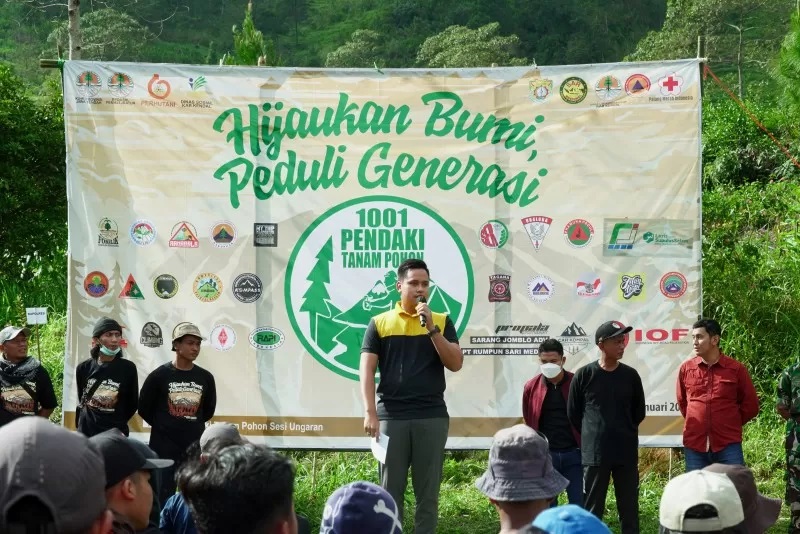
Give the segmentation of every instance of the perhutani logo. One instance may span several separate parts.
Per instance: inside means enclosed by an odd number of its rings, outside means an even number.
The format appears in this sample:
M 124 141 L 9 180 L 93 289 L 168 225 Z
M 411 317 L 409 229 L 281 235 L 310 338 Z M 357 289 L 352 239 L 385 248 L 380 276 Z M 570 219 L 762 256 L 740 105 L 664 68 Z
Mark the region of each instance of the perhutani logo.
M 473 269 L 466 247 L 450 224 L 430 208 L 404 198 L 389 196 L 370 196 L 353 199 L 333 207 L 318 217 L 305 231 L 292 249 L 285 277 L 286 308 L 293 331 L 304 347 L 318 362 L 340 376 L 357 381 L 363 336 L 370 321 L 376 315 L 394 309 L 399 299 L 396 270 L 402 262 L 411 258 L 424 259 L 430 271 L 428 304 L 433 311 L 448 314 L 459 334 L 466 328 L 474 300 Z M 349 291 L 335 291 L 335 287 L 348 287 Z
M 160 78 L 159 74 L 154 74 L 147 84 L 148 93 L 154 98 L 160 100 L 164 100 L 170 95 L 171 89 L 171 85 L 167 80 Z
M 632 250 L 639 228 L 639 223 L 616 223 L 612 231 L 611 237 L 607 246 L 607 250 Z
M 574 355 L 586 348 L 589 344 L 589 337 L 583 328 L 574 322 L 567 326 L 558 338 L 567 353 Z
M 553 219 L 545 216 L 531 216 L 520 219 L 528 235 L 535 250 L 539 250 L 543 241 L 547 234 Z
M 645 288 L 644 274 L 623 274 L 620 275 L 619 287 L 620 295 L 625 301 L 638 300 L 642 300 L 644 297 L 644 286 Z
M 281 346 L 284 343 L 285 339 L 283 332 L 276 328 L 270 327 L 260 327 L 251 332 L 249 339 L 252 346 L 257 349 L 262 350 L 274 350 Z
M 497 249 L 501 248 L 507 243 L 509 233 L 505 224 L 498 220 L 490 220 L 483 224 L 480 230 L 480 239 L 483 246 L 492 249 Z

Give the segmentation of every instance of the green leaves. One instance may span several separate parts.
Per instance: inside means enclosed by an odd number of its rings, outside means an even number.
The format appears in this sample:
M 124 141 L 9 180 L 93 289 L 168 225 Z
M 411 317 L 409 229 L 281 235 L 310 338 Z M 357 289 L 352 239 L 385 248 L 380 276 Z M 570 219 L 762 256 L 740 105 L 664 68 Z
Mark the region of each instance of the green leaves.
M 500 25 L 496 21 L 474 29 L 456 25 L 448 27 L 440 33 L 427 38 L 420 47 L 416 57 L 417 65 L 434 68 L 455 68 L 488 67 L 495 63 L 499 66 L 507 66 L 524 65 L 528 63 L 527 58 L 515 57 L 516 52 L 520 45 L 520 39 L 515 35 L 504 36 L 499 35 Z

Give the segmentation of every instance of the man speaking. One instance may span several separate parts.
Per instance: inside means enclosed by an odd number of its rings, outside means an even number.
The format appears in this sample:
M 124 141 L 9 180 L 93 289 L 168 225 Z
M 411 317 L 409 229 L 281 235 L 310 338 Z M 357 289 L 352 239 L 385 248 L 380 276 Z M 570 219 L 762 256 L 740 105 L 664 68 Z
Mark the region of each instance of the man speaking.
M 395 308 L 372 318 L 364 337 L 359 372 L 362 397 L 365 408 L 364 428 L 367 435 L 377 437 L 379 432 L 389 436 L 390 441 L 380 483 L 392 495 L 398 506 L 398 516 L 402 518 L 409 465 L 412 470 L 412 484 L 416 500 L 415 529 L 416 534 L 435 534 L 437 525 L 439 493 L 445 447 L 449 426 L 449 417 L 443 395 L 446 387 L 444 369 L 456 372 L 462 368 L 463 358 L 453 322 L 446 314 L 432 313 L 427 303 L 430 281 L 428 266 L 420 259 L 408 259 L 398 267 L 396 287 L 401 297 Z M 377 389 L 378 401 L 376 406 L 375 370 L 380 370 L 380 380 Z

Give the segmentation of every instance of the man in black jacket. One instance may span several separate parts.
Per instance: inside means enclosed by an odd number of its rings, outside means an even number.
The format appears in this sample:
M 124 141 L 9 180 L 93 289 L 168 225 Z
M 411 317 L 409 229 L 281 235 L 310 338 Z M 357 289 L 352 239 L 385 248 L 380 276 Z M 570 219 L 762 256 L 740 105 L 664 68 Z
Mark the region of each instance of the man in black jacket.
M 568 416 L 574 428 L 580 429 L 582 458 L 584 470 L 584 507 L 602 520 L 610 478 L 613 477 L 622 534 L 639 534 L 638 483 L 638 427 L 645 417 L 645 399 L 641 378 L 635 369 L 620 362 L 624 353 L 627 333 L 633 329 L 615 321 L 608 321 L 599 326 L 594 338 L 600 351 L 600 359 L 586 365 L 576 372 L 570 387 L 568 402 Z
M 53 411 L 57 403 L 51 379 L 45 368 L 41 366 L 39 361 L 27 354 L 28 340 L 31 333 L 27 328 L 8 326 L 0 331 L 0 398 L 0 427 L 22 416 L 37 415 L 47 418 Z

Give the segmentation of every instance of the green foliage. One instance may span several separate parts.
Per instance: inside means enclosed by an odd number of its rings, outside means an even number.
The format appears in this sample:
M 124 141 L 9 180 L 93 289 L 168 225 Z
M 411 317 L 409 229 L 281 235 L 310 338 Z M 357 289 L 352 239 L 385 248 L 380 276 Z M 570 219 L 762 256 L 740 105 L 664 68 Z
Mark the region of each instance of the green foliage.
M 80 19 L 83 41 L 82 60 L 116 61 L 121 59 L 136 60 L 144 43 L 153 38 L 149 31 L 130 15 L 110 8 L 106 8 L 82 13 Z M 58 51 L 69 51 L 69 39 L 68 24 L 65 19 L 48 37 L 48 41 L 55 49 L 49 53 L 54 54 Z
M 328 53 L 325 63 L 325 67 L 354 68 L 381 67 L 385 65 L 385 61 L 382 57 L 382 36 L 378 33 L 371 30 L 356 30 L 352 35 L 349 41 L 332 52 Z
M 252 3 L 248 3 L 245 13 L 245 17 L 241 29 L 233 26 L 234 54 L 224 54 L 220 64 L 231 65 L 259 65 L 259 61 L 263 65 L 275 66 L 280 64 L 280 60 L 275 49 L 273 42 L 265 39 L 261 31 L 256 29 L 252 15 Z
M 785 37 L 779 53 L 778 60 L 774 73 L 781 90 L 782 102 L 789 112 L 795 115 L 800 111 L 800 13 L 795 13 L 792 17 L 790 30 Z
M 452 68 L 488 67 L 495 63 L 499 66 L 514 66 L 527 64 L 529 60 L 514 56 L 521 40 L 515 35 L 505 36 L 499 35 L 500 25 L 495 22 L 480 27 L 474 30 L 463 26 L 450 26 L 440 33 L 427 38 L 420 47 L 417 56 L 417 65 L 435 68 L 447 67 Z

